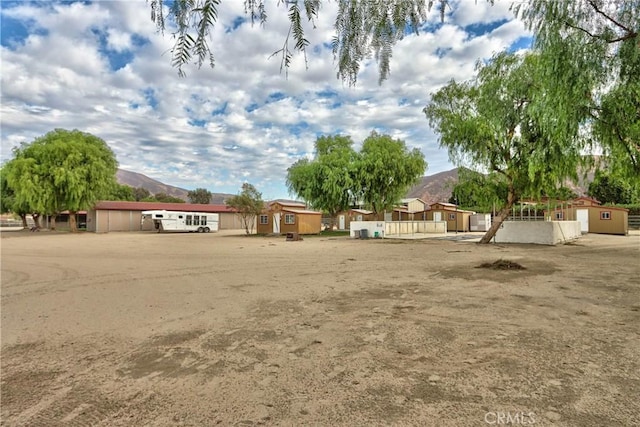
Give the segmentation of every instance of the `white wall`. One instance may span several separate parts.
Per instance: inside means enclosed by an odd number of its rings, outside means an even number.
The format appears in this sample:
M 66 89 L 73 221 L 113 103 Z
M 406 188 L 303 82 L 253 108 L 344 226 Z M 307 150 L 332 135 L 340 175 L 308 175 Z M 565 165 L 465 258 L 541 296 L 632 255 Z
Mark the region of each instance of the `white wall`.
M 377 232 L 379 237 L 391 235 L 405 235 L 430 233 L 439 234 L 446 234 L 447 224 L 445 221 L 394 221 L 390 222 L 380 221 L 351 221 L 350 226 L 350 237 L 355 237 L 357 231 L 364 229 L 368 230 L 368 237 L 373 238 Z
M 527 243 L 553 245 L 575 240 L 582 236 L 579 221 L 504 221 L 495 236 L 496 243 Z
M 350 237 L 355 238 L 355 232 L 364 229 L 368 230 L 368 237 L 372 239 L 377 231 L 379 237 L 384 237 L 385 227 L 385 221 L 350 221 Z

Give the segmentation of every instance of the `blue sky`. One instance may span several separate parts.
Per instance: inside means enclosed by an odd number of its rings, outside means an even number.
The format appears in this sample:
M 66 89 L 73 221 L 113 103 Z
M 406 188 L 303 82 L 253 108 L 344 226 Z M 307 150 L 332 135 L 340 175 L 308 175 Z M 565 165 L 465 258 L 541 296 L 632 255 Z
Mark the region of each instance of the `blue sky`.
M 255 185 L 267 199 L 289 197 L 284 183 L 287 168 L 302 156 L 313 156 L 313 143 L 318 136 L 338 133 L 350 135 L 358 146 L 372 130 L 387 133 L 422 151 L 429 165 L 427 175 L 453 168 L 445 150 L 439 149 L 437 137 L 430 129 L 422 111 L 432 93 L 454 78 L 461 81 L 472 77 L 475 63 L 503 49 L 527 49 L 531 36 L 509 10 L 509 2 L 497 1 L 495 6 L 476 0 L 453 1 L 443 25 L 436 10 L 431 13 L 431 20 L 420 35 L 409 35 L 395 46 L 389 79 L 379 87 L 376 62 L 372 60 L 363 65 L 356 87 L 348 87 L 336 78 L 336 68 L 330 49 L 335 2 L 323 2 L 316 29 L 306 28 L 311 45 L 307 55 L 308 70 L 301 55 L 295 58 L 287 77 L 280 72 L 280 60 L 268 57 L 282 45 L 288 26 L 285 9 L 274 0 L 267 5 L 268 22 L 263 28 L 245 19 L 243 1 L 223 1 L 210 44 L 214 49 L 216 68 L 187 66 L 187 78 L 180 78 L 170 64 L 171 30 L 159 35 L 150 19 L 149 4 L 144 0 L 81 2 L 1 1 L 1 161 L 10 160 L 12 147 L 31 140 L 55 128 L 78 129 L 95 134 L 107 142 L 116 155 L 121 168 L 144 174 L 165 183 L 189 189 L 204 187 L 213 192 L 237 193 L 245 180 Z

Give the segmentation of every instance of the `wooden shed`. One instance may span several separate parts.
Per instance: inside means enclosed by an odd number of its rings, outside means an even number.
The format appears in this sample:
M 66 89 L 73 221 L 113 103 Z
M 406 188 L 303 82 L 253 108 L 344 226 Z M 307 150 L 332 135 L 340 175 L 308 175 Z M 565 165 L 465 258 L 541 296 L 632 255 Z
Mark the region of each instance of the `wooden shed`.
M 225 205 L 177 203 L 119 201 L 99 201 L 92 209 L 87 212 L 86 223 L 87 231 L 100 232 L 123 231 L 149 231 L 154 230 L 153 220 L 142 221 L 142 211 L 155 210 L 204 212 L 209 213 L 219 213 L 219 229 L 242 229 L 236 210 Z
M 586 197 L 581 197 L 565 204 L 561 204 L 549 212 L 545 210 L 545 217 L 550 217 L 551 220 L 561 221 L 566 220 L 580 221 L 582 233 L 592 233 L 605 234 L 624 235 L 628 234 L 628 209 L 610 206 L 602 206 L 599 201 Z
M 258 234 L 284 234 L 288 233 L 309 234 L 319 234 L 321 230 L 321 225 L 322 213 L 317 211 L 307 210 L 305 203 L 296 202 L 274 201 L 267 204 L 264 210 L 260 215 L 258 219 L 257 230 Z
M 353 221 L 372 221 L 376 220 L 375 214 L 371 211 L 365 209 L 353 208 L 343 212 L 338 213 L 337 218 L 337 229 L 342 230 L 350 230 L 350 223 Z
M 426 213 L 426 219 L 432 221 L 447 221 L 447 231 L 455 231 L 466 232 L 470 231 L 470 216 L 476 213 L 472 211 L 462 210 L 453 204 L 444 202 L 440 202 L 430 205 L 430 209 Z

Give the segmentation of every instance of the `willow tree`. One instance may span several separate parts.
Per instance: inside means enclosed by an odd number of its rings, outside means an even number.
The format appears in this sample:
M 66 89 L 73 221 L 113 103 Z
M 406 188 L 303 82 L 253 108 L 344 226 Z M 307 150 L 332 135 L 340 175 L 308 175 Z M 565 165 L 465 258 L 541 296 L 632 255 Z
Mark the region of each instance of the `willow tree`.
M 416 149 L 410 150 L 402 140 L 392 138 L 391 136 L 372 132 L 364 141 L 359 157 L 357 171 L 357 177 L 361 190 L 362 198 L 366 206 L 376 213 L 392 209 L 406 194 L 410 187 L 416 183 L 423 175 L 427 167 L 423 153 Z
M 332 136 L 320 136 L 315 143 L 315 157 L 311 160 L 304 158 L 293 164 L 288 170 L 286 181 L 290 192 L 302 198 L 314 208 L 326 212 L 334 220 L 339 212 L 348 209 L 355 201 L 355 195 L 358 189 L 358 183 L 355 179 L 357 154 L 353 149 L 353 142 L 349 136 L 334 135 Z
M 256 224 L 256 219 L 262 212 L 264 208 L 264 202 L 262 199 L 262 194 L 251 183 L 243 183 L 241 193 L 231 197 L 225 201 L 226 205 L 235 208 L 247 235 L 252 234 Z
M 12 168 L 14 164 L 13 161 L 8 161 L 0 170 L 0 213 L 11 213 L 17 215 L 21 218 L 23 228 L 28 229 L 27 217 L 28 213 L 32 213 L 31 208 L 25 201 L 19 202 L 17 201 L 15 191 L 9 184 L 8 178 L 12 172 Z
M 56 129 L 30 143 L 22 145 L 16 149 L 10 172 L 7 177 L 8 185 L 14 190 L 16 202 L 30 206 L 34 212 L 54 216 L 65 209 L 69 211 L 69 223 L 71 231 L 77 231 L 75 214 L 79 211 L 91 208 L 96 201 L 108 195 L 114 186 L 117 164 L 114 154 L 103 140 L 93 135 L 76 130 L 70 131 L 62 129 Z
M 449 0 L 388 0 L 382 1 L 354 0 L 338 2 L 338 10 L 335 20 L 335 34 L 331 42 L 334 56 L 338 64 L 337 76 L 350 84 L 355 84 L 361 64 L 373 55 L 378 61 L 381 82 L 389 75 L 393 46 L 410 31 L 416 34 L 428 18 L 428 13 L 435 5 L 443 21 Z M 214 49 L 210 46 L 212 29 L 217 23 L 221 0 L 149 0 L 152 20 L 161 33 L 170 27 L 174 29 L 175 42 L 171 52 L 171 62 L 178 70 L 179 75 L 184 76 L 184 66 L 194 61 L 200 67 L 207 62 L 212 68 L 215 64 Z M 282 45 L 272 53 L 281 57 L 281 70 L 287 70 L 295 53 L 305 55 L 309 42 L 306 37 L 308 27 L 314 27 L 321 9 L 322 0 L 290 0 L 277 2 L 280 11 L 287 14 L 289 28 Z M 265 0 L 244 0 L 245 12 L 253 23 L 265 24 L 267 20 Z
M 532 0 L 515 4 L 514 10 L 528 25 L 534 34 L 534 46 L 540 61 L 542 89 L 536 99 L 538 120 L 544 131 L 556 137 L 570 140 L 580 133 L 587 133 L 607 157 L 606 166 L 612 173 L 638 179 L 640 171 L 640 0 L 574 0 L 570 1 Z
M 540 69 L 538 57 L 534 55 L 520 56 L 512 54 L 502 53 L 494 56 L 487 64 L 478 63 L 477 76 L 472 80 L 460 83 L 453 81 L 432 95 L 431 102 L 424 110 L 430 124 L 439 136 L 440 146 L 448 150 L 450 159 L 455 163 L 494 172 L 503 177 L 507 188 L 506 200 L 487 233 L 481 238 L 481 243 L 489 243 L 514 204 L 523 197 L 537 197 L 555 188 L 567 179 L 577 179 L 577 169 L 583 158 L 581 154 L 582 143 L 577 137 L 572 140 L 559 139 L 545 132 L 538 119 L 537 106 L 533 100 L 539 96 Z

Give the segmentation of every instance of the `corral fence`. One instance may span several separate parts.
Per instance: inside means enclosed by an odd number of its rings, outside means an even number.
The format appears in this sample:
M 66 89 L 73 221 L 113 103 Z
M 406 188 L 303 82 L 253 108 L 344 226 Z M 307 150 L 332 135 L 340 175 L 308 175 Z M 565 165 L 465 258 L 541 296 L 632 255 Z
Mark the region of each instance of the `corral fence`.
M 631 229 L 640 229 L 640 215 L 628 215 L 628 228 Z

